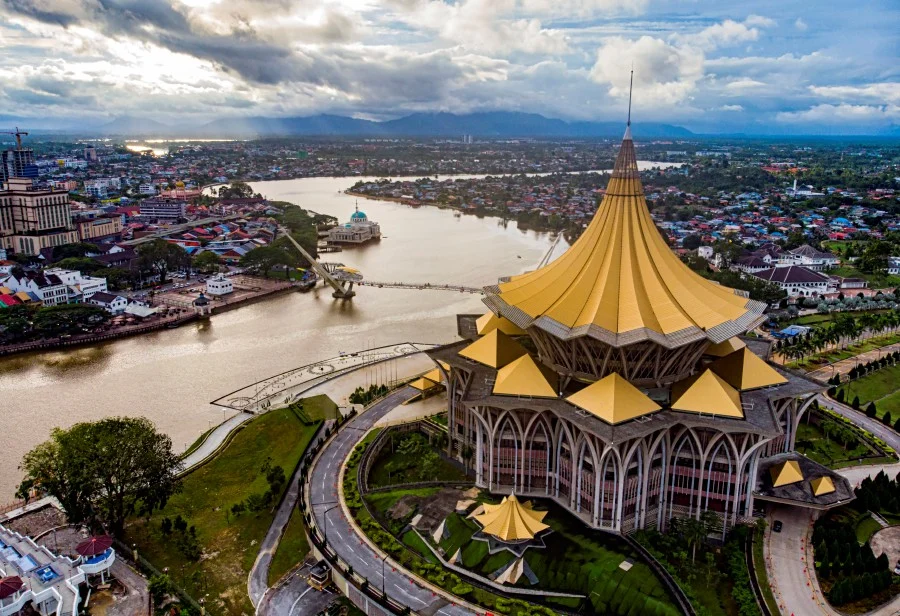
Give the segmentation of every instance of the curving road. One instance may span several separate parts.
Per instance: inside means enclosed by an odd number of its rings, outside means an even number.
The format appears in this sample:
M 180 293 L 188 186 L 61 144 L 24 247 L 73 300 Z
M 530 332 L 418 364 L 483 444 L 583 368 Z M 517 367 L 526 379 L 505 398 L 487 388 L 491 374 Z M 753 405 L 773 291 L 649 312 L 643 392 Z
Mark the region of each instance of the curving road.
M 811 561 L 807 568 L 807 556 L 811 554 L 812 548 L 809 544 L 808 533 L 813 522 L 812 511 L 798 507 L 780 506 L 771 509 L 768 516 L 769 530 L 776 519 L 783 523 L 782 531 L 778 533 L 767 530 L 765 550 L 769 580 L 783 614 L 795 616 L 840 616 L 840 613 L 830 607 L 825 600 L 819 588 Z M 875 435 L 896 451 L 900 451 L 900 434 L 876 420 L 843 404 L 821 396 L 820 405 L 849 419 L 855 424 Z M 837 470 L 855 488 L 865 477 L 874 476 L 882 470 L 892 475 L 900 470 L 900 464 L 858 466 Z M 900 596 L 891 602 L 867 614 L 867 616 L 890 616 L 900 613 Z
M 322 529 L 331 547 L 360 575 L 368 579 L 373 587 L 379 588 L 383 586 L 392 599 L 408 605 L 414 613 L 447 616 L 472 616 L 476 613 L 459 605 L 454 605 L 420 585 L 415 578 L 399 569 L 395 570 L 389 565 L 385 567 L 380 557 L 359 538 L 346 518 L 338 501 L 338 484 L 339 469 L 363 435 L 380 419 L 399 404 L 419 393 L 412 388 L 406 387 L 390 395 L 353 419 L 329 443 L 320 455 L 310 474 L 310 500 L 318 527 Z

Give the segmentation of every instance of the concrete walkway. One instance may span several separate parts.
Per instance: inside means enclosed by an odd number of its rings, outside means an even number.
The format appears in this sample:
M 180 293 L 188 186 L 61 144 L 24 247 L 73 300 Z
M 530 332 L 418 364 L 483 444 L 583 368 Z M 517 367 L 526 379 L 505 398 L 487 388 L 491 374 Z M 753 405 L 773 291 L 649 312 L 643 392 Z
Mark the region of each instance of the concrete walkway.
M 887 354 L 900 350 L 900 343 L 896 343 L 867 351 L 849 358 L 832 363 L 807 373 L 808 377 L 815 379 L 821 382 L 826 382 L 836 374 L 846 375 L 853 367 L 859 364 L 864 364 L 870 361 L 879 359 Z
M 797 507 L 780 506 L 772 509 L 768 517 L 769 526 L 764 547 L 767 570 L 770 584 L 783 614 L 797 616 L 842 616 L 839 612 L 830 607 L 822 594 L 817 581 L 812 560 L 813 550 L 810 541 L 813 520 L 812 511 Z M 851 420 L 855 424 L 879 437 L 896 451 L 900 451 L 900 435 L 888 427 L 847 406 L 823 397 L 821 405 Z M 854 488 L 866 477 L 873 477 L 883 470 L 892 476 L 900 471 L 900 463 L 884 465 L 870 465 L 851 467 L 836 471 L 847 479 Z M 891 602 L 867 614 L 867 616 L 892 616 L 900 613 L 900 596 Z M 782 521 L 783 527 L 781 533 L 775 533 L 770 529 L 775 520 Z

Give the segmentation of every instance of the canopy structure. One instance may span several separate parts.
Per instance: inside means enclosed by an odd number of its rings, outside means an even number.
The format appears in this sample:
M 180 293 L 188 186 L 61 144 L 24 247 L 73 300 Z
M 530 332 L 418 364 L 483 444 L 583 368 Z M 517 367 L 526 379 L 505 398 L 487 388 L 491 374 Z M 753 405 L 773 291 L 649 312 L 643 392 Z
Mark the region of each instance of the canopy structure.
M 476 330 L 478 335 L 484 335 L 495 329 L 498 329 L 505 334 L 513 336 L 524 335 L 526 332 L 507 319 L 496 315 L 492 312 L 488 312 L 480 317 L 476 320 Z
M 525 562 L 523 557 L 519 557 L 508 564 L 506 568 L 493 580 L 498 584 L 506 584 L 513 585 L 517 583 L 525 573 Z
M 438 386 L 440 384 L 426 378 L 422 377 L 413 381 L 409 385 L 413 388 L 423 392 L 431 389 Z
M 17 576 L 11 576 L 0 579 L 0 599 L 5 599 L 15 594 L 22 588 L 24 584 L 21 578 Z
M 813 493 L 816 496 L 821 496 L 835 492 L 835 487 L 831 478 L 827 476 L 821 476 L 810 481 L 810 485 Z
M 570 396 L 566 400 L 572 404 L 611 424 L 616 424 L 649 414 L 661 409 L 661 407 L 617 373 L 613 373 Z
M 558 398 L 558 377 L 556 373 L 541 365 L 537 364 L 530 355 L 524 355 L 505 366 L 498 371 L 493 388 L 493 394 L 498 395 L 524 396 L 548 398 Z
M 530 540 L 543 531 L 550 527 L 542 522 L 547 513 L 534 511 L 529 502 L 520 503 L 514 494 L 503 499 L 499 505 L 484 504 L 484 513 L 475 516 L 475 520 L 482 525 L 484 533 L 495 537 L 501 541 L 510 543 Z
M 799 482 L 803 480 L 803 476 L 799 464 L 796 460 L 788 460 L 770 468 L 770 474 L 775 488 Z M 832 492 L 834 489 L 833 482 L 832 484 Z M 826 478 L 831 482 L 830 478 Z
M 589 336 L 616 347 L 647 340 L 672 348 L 705 339 L 718 344 L 763 322 L 764 303 L 748 299 L 744 294 L 710 281 L 693 272 L 671 250 L 656 228 L 647 208 L 629 128 L 624 138 L 605 196 L 589 226 L 582 235 L 560 258 L 537 270 L 512 277 L 496 286 L 486 288 L 485 303 L 496 313 L 508 319 L 522 329 L 535 326 L 560 339 Z
M 459 351 L 459 355 L 490 367 L 499 369 L 527 353 L 526 349 L 510 337 L 496 329 Z
M 744 347 L 711 363 L 708 367 L 732 386 L 742 391 L 787 383 L 787 379 L 750 350 Z
M 747 346 L 739 337 L 732 337 L 725 341 L 715 344 L 709 346 L 704 352 L 705 355 L 709 355 L 715 357 L 723 357 Z
M 95 536 L 85 541 L 80 543 L 75 547 L 78 554 L 89 557 L 104 553 L 108 549 L 112 546 L 113 541 L 112 538 L 106 535 L 99 536 Z
M 672 409 L 681 411 L 737 418 L 744 418 L 739 392 L 711 370 L 707 369 L 698 375 L 674 384 L 672 388 Z

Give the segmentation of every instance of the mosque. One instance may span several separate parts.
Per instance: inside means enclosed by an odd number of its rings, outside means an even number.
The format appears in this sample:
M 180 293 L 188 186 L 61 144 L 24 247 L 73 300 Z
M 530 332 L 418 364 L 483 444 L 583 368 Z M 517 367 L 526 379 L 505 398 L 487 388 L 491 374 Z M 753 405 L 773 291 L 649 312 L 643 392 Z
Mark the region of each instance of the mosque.
M 559 258 L 537 270 L 505 278 L 485 289 L 486 315 L 457 315 L 458 332 L 464 340 L 429 351 L 447 383 L 450 438 L 447 453 L 474 468 L 477 485 L 500 496 L 551 498 L 592 527 L 626 534 L 640 528 L 664 529 L 674 517 L 698 517 L 703 510 L 716 512 L 723 531 L 748 520 L 768 502 L 824 510 L 852 500 L 852 489 L 844 478 L 794 451 L 798 424 L 824 387 L 770 361 L 770 343 L 749 333 L 764 320 L 764 305 L 742 292 L 716 284 L 693 272 L 671 251 L 650 217 L 639 175 L 629 122 L 604 199 L 583 235 Z
M 354 244 L 359 244 L 381 239 L 381 233 L 379 224 L 369 220 L 364 212 L 360 211 L 358 205 L 346 224 L 336 226 L 328 231 L 328 241 L 331 243 Z

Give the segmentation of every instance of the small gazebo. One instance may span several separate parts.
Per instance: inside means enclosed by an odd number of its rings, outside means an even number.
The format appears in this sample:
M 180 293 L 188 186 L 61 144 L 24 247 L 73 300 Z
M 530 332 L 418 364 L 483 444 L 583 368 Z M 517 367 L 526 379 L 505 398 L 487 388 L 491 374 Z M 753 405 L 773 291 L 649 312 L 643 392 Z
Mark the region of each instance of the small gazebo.
M 544 547 L 543 536 L 549 532 L 551 527 L 543 522 L 548 512 L 534 510 L 530 501 L 520 502 L 515 494 L 511 494 L 498 504 L 483 504 L 483 512 L 471 516 L 483 527 L 473 538 L 489 542 L 491 553 L 506 549 L 520 556 L 530 547 Z

